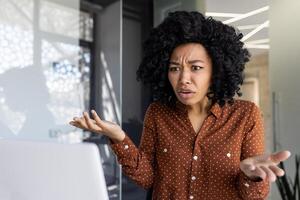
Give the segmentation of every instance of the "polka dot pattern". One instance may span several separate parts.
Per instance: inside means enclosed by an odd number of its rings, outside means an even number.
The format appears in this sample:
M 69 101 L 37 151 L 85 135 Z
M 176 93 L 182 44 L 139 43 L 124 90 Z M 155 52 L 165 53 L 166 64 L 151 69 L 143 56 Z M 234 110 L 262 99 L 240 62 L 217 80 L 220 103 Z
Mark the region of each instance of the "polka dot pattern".
M 152 103 L 147 110 L 144 121 L 143 131 L 140 145 L 138 149 L 126 134 L 124 141 L 113 144 L 111 142 L 111 147 L 117 156 L 119 162 L 122 166 L 123 172 L 138 184 L 145 188 L 153 187 L 153 199 L 162 200 L 174 200 L 195 199 L 216 200 L 265 199 L 269 192 L 269 183 L 266 181 L 255 182 L 250 180 L 245 174 L 241 172 L 239 167 L 240 161 L 251 156 L 260 155 L 264 153 L 264 131 L 260 109 L 252 102 L 241 100 L 235 100 L 233 105 L 226 104 L 224 107 L 220 107 L 217 103 L 212 106 L 198 133 L 196 133 L 189 118 L 186 106 L 178 101 L 174 107 L 170 107 L 157 102 Z

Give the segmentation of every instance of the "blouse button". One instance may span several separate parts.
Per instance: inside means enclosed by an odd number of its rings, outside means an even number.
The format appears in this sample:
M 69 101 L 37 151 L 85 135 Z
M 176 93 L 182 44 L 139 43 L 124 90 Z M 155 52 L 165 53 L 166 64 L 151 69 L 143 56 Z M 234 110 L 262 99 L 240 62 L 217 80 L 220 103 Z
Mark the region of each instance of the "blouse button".
M 166 147 L 163 151 L 163 152 L 167 152 L 167 151 Z
M 193 156 L 193 159 L 196 160 L 198 159 L 198 156 Z
M 247 183 L 243 184 L 247 187 L 251 186 Z
M 189 198 L 190 199 L 194 199 L 194 196 L 190 195 Z
M 128 149 L 130 147 L 128 145 L 124 145 L 124 149 Z
M 192 176 L 191 179 L 194 180 L 197 178 L 194 176 Z

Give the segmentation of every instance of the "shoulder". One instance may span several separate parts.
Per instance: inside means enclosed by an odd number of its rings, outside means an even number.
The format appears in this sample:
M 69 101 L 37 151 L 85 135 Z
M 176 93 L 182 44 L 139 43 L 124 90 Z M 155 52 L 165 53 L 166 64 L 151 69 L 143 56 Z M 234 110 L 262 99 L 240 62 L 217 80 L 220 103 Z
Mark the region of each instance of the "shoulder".
M 173 112 L 175 108 L 173 108 L 173 107 L 160 102 L 161 101 L 154 101 L 156 102 L 152 102 L 148 107 L 146 113 L 146 115 L 150 116 L 154 116 L 159 117 L 157 116 L 164 117 L 169 116 Z
M 260 110 L 258 106 L 253 102 L 247 100 L 235 99 L 234 100 L 233 104 L 226 103 L 225 109 L 227 108 L 230 113 L 236 113 L 236 112 L 240 113 L 244 115 L 250 115 L 254 112 L 260 112 Z
M 238 108 L 249 109 L 253 109 L 256 105 L 255 103 L 247 100 L 238 99 L 234 99 L 234 104 L 233 102 L 234 107 Z
M 150 104 L 147 109 L 147 112 L 153 113 L 157 114 L 166 112 L 166 111 L 171 108 L 165 104 L 162 103 L 158 101 L 157 101 L 150 103 Z
M 232 105 L 228 105 L 229 109 L 233 111 L 231 112 L 239 112 L 241 114 L 250 116 L 251 115 L 256 114 L 254 115 L 260 114 L 260 108 L 253 102 L 247 100 L 235 99 L 234 98 L 234 103 Z
M 144 118 L 144 126 L 146 126 L 152 129 L 152 130 L 156 130 L 155 129 L 157 123 L 157 121 L 161 121 L 163 119 L 167 117 L 168 112 L 167 108 L 168 106 L 160 102 L 156 101 L 151 103 L 150 104 L 147 109 Z

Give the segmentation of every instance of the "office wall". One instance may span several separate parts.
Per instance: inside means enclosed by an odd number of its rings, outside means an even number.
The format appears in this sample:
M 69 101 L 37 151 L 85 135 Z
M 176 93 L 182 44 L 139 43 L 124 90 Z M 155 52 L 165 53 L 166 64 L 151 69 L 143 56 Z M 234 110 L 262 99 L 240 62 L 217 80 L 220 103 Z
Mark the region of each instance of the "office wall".
M 277 115 L 273 116 L 276 123 L 275 129 L 278 149 L 287 149 L 291 150 L 292 154 L 300 153 L 300 131 L 300 119 L 299 115 L 300 111 L 300 81 L 299 77 L 300 71 L 300 40 L 299 36 L 300 28 L 299 24 L 300 20 L 300 15 L 299 11 L 300 7 L 300 0 L 289 0 L 285 1 L 277 0 L 270 0 L 270 27 L 269 31 L 270 37 L 270 42 L 269 67 L 270 73 L 271 89 L 277 96 L 275 100 L 276 102 L 275 107 L 277 111 Z M 286 162 L 287 166 L 287 174 L 293 178 L 295 172 L 294 167 L 294 156 Z M 273 190 L 272 200 L 280 199 L 278 195 L 274 195 L 278 190 Z
M 101 74 L 101 76 L 95 80 L 98 84 L 102 88 L 96 91 L 101 96 L 102 108 L 102 115 L 105 120 L 115 122 L 119 124 L 122 122 L 122 117 L 121 113 L 122 105 L 122 88 L 121 83 L 122 85 L 122 52 L 121 48 L 122 40 L 121 2 L 119 1 L 111 4 L 105 8 L 99 17 L 99 29 L 100 29 L 98 37 L 100 37 L 100 46 L 101 48 L 99 57 L 97 57 L 99 65 L 95 66 L 97 68 L 102 70 L 96 72 Z
M 272 117 L 271 106 L 269 102 L 270 101 L 270 97 L 269 64 L 269 56 L 267 51 L 266 53 L 258 54 L 251 57 L 249 62 L 246 64 L 245 71 L 245 79 L 253 79 L 257 80 L 258 84 L 258 91 L 259 101 L 257 102 L 262 112 L 263 118 L 264 119 L 265 137 L 266 152 L 270 153 L 273 149 L 273 134 L 271 128 L 272 130 Z M 240 97 L 243 99 L 244 97 L 245 96 Z M 243 89 L 243 84 L 242 87 Z M 250 99 L 245 99 L 248 100 Z
M 141 36 L 142 26 L 141 22 L 127 18 L 123 18 L 123 33 L 124 37 L 123 44 L 123 71 L 122 69 L 123 77 L 122 84 L 123 90 L 123 105 L 122 110 L 123 118 L 123 122 L 127 122 L 130 120 L 135 119 L 139 120 L 143 119 L 141 108 L 141 85 L 136 79 L 136 71 L 141 61 L 142 55 L 142 50 L 141 46 L 142 42 Z
M 163 0 L 165 1 L 158 0 L 154 0 L 154 26 L 157 26 L 164 18 L 167 14 L 168 12 L 173 11 L 179 10 L 194 11 L 199 11 L 203 13 L 204 13 L 205 9 L 205 0 Z

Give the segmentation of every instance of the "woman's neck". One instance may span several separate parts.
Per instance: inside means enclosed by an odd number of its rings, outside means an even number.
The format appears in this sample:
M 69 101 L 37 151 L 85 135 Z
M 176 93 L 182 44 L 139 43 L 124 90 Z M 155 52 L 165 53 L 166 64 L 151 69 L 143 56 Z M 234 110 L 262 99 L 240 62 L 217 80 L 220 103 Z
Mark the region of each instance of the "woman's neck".
M 188 105 L 187 107 L 188 111 L 189 114 L 194 115 L 200 115 L 207 114 L 209 110 L 211 105 L 211 101 L 206 97 L 204 99 L 196 104 L 192 105 Z

